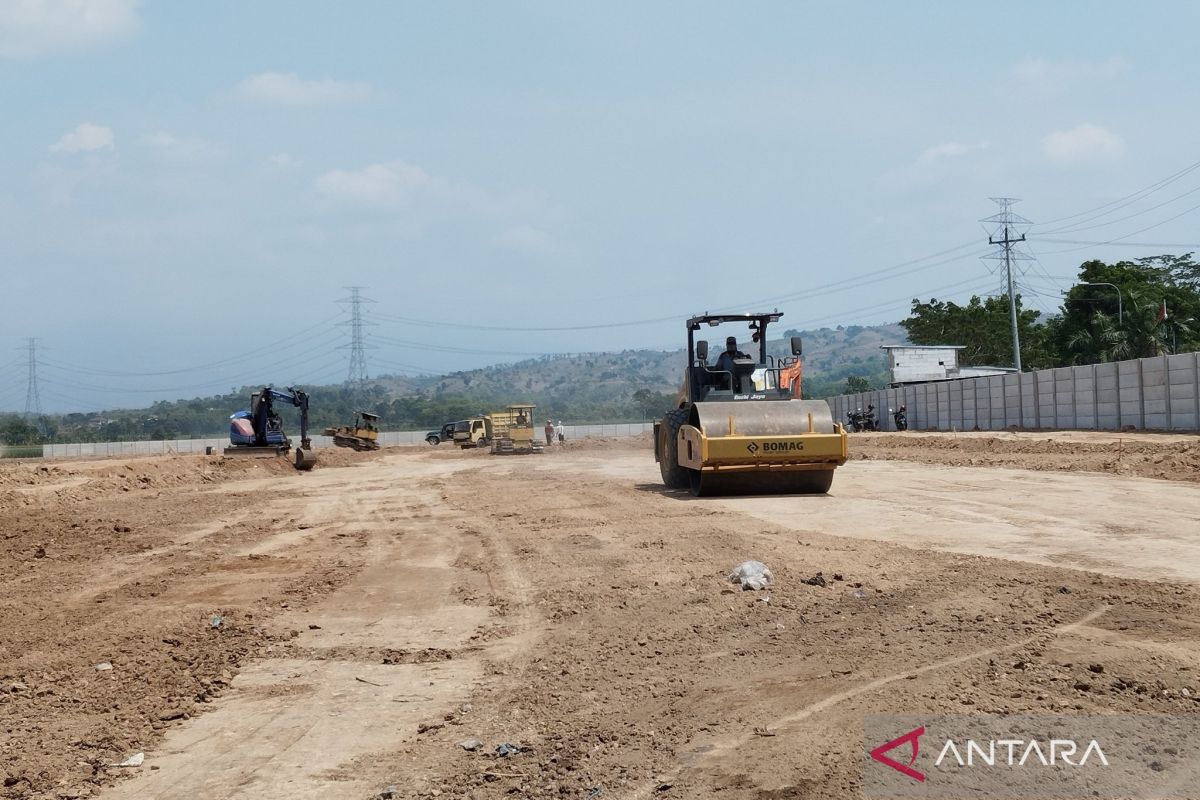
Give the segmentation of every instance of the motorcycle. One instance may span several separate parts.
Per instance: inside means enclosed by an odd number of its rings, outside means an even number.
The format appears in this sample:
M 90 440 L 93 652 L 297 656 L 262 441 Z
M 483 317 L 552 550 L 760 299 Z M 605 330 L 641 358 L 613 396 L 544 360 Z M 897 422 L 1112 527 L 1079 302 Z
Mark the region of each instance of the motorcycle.
M 865 412 L 860 408 L 847 414 L 851 432 L 878 431 L 878 425 L 874 411 L 874 406 L 870 405 Z
M 906 431 L 908 426 L 907 422 L 906 407 L 907 406 L 901 405 L 893 414 L 894 423 L 897 431 Z

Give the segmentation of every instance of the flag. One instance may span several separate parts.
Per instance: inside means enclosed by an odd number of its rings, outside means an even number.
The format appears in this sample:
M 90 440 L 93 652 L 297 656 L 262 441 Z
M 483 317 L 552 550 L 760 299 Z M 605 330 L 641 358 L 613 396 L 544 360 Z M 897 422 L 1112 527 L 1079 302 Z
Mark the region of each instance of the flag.
M 1164 299 L 1161 306 L 1158 311 L 1156 317 L 1156 321 L 1160 323 L 1166 320 L 1168 317 L 1167 305 L 1165 299 Z

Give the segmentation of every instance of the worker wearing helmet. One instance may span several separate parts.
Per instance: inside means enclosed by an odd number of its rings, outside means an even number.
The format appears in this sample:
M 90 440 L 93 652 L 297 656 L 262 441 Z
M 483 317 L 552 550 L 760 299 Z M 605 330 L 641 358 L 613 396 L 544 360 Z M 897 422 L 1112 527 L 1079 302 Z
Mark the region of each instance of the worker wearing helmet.
M 726 349 L 720 355 L 716 363 L 715 368 L 718 372 L 728 373 L 728 375 L 722 375 L 720 380 L 724 381 L 732 382 L 734 361 L 738 359 L 745 359 L 750 357 L 746 354 L 738 350 L 738 345 L 736 337 L 730 335 L 726 340 Z

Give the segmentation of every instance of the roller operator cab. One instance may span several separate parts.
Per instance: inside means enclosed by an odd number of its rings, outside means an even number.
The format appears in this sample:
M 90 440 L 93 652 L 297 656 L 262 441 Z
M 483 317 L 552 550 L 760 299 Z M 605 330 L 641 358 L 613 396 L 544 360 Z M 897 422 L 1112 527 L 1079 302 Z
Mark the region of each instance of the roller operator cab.
M 819 494 L 829 491 L 835 469 L 848 459 L 848 436 L 840 424 L 835 423 L 825 400 L 800 400 L 801 342 L 798 336 L 789 341 L 790 354 L 777 356 L 768 352 L 767 327 L 783 315 L 776 313 L 701 315 L 687 320 L 688 360 L 676 406 L 654 425 L 655 453 L 665 486 L 701 496 L 725 494 Z M 720 339 L 721 352 L 713 358 L 707 340 L 697 338 L 697 332 L 724 325 L 730 335 Z

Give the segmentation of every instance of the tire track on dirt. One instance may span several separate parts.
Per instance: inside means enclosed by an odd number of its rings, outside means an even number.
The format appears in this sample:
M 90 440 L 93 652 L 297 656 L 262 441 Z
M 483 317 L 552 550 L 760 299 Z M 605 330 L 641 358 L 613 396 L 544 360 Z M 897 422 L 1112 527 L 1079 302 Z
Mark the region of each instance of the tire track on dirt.
M 1105 603 L 1081 618 L 1048 632 L 1041 632 L 1025 639 L 998 646 L 985 648 L 961 655 L 939 660 L 922 666 L 905 670 L 875 679 L 865 684 L 832 694 L 817 702 L 771 720 L 765 727 L 774 731 L 788 727 L 850 699 L 870 693 L 896 682 L 955 666 L 1006 651 L 1028 646 L 1038 642 L 1060 637 L 1087 626 L 1107 612 L 1110 607 Z M 751 732 L 708 743 L 701 749 L 693 750 L 681 765 L 662 779 L 642 787 L 629 797 L 639 800 L 655 793 L 663 783 L 673 783 L 687 770 L 728 756 L 758 735 Z

